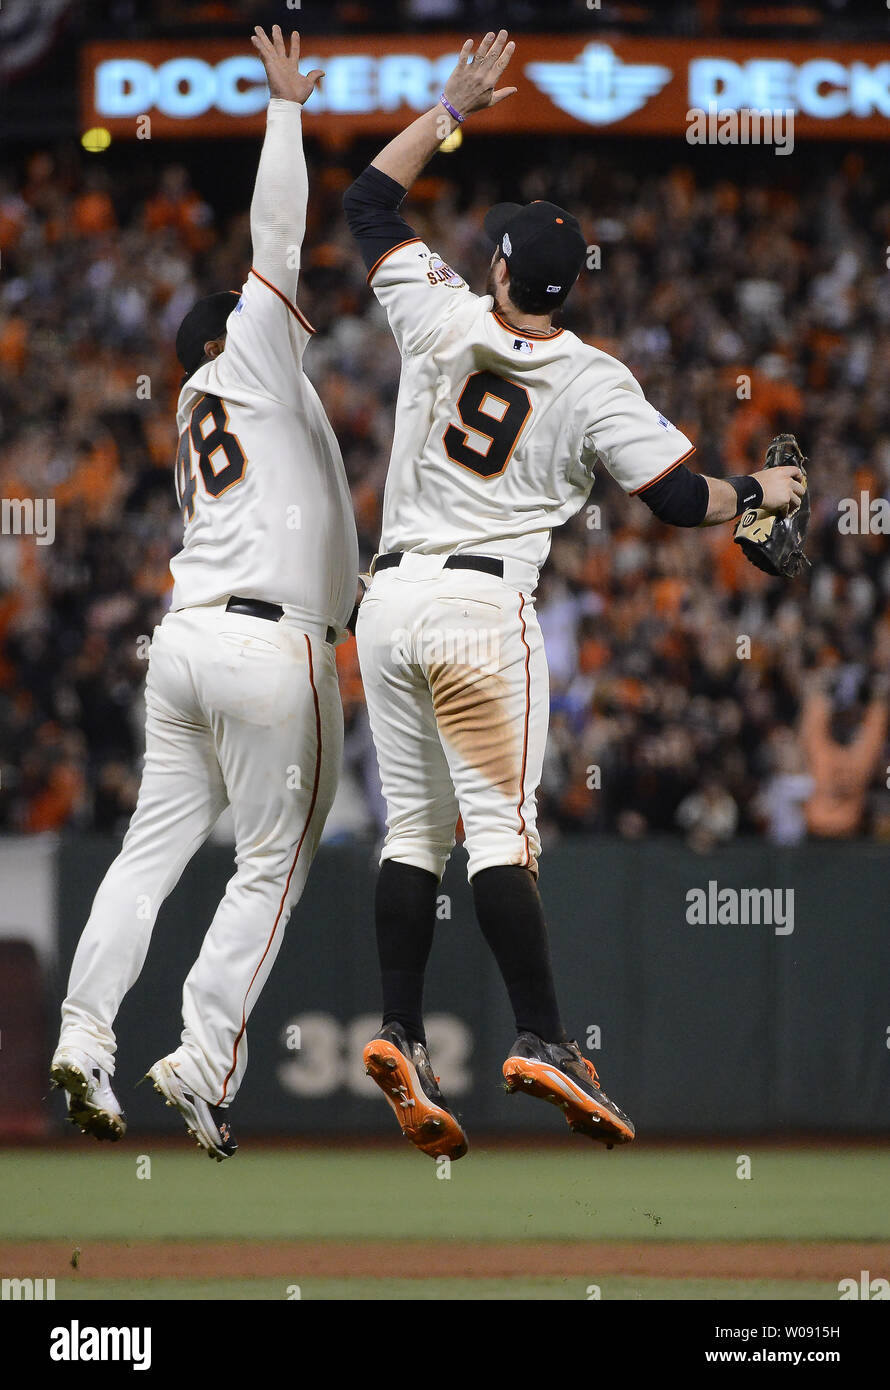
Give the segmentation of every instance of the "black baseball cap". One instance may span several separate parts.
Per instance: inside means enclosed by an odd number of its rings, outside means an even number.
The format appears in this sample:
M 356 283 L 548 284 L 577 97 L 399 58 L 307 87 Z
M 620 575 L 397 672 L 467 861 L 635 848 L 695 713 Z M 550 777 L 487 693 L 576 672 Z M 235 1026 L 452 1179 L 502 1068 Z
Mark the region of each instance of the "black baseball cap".
M 176 354 L 188 377 L 192 375 L 200 365 L 204 357 L 204 344 L 222 336 L 226 329 L 227 321 L 240 295 L 240 291 L 223 291 L 201 298 L 186 314 L 179 327 L 176 338 Z
M 507 263 L 509 272 L 541 293 L 543 301 L 557 307 L 564 299 L 580 273 L 587 253 L 587 245 L 577 218 L 563 208 L 546 201 L 536 201 L 526 205 L 507 202 L 494 205 L 484 217 L 484 229 L 491 241 L 497 244 Z

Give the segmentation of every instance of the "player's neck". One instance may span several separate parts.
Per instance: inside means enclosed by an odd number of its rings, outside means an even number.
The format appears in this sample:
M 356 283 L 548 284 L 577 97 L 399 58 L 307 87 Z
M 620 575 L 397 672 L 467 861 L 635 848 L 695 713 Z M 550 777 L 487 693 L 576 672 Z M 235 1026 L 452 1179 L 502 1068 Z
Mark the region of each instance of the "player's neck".
M 520 330 L 525 329 L 534 333 L 550 334 L 555 332 L 552 324 L 550 315 L 537 315 L 524 313 L 507 300 L 495 304 L 497 312 L 510 326 Z

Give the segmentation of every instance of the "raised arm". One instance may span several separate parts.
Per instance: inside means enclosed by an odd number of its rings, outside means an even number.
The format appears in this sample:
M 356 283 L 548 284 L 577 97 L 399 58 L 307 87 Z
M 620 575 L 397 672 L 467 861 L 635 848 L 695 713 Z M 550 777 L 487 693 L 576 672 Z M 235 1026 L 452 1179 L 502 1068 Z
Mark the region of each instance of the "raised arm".
M 407 189 L 415 180 L 443 141 L 460 122 L 451 113 L 456 112 L 461 121 L 474 112 L 495 105 L 516 92 L 516 87 L 496 89 L 496 84 L 510 62 L 516 44 L 507 40 L 507 30 L 502 30 L 496 35 L 491 31 L 483 38 L 474 57 L 472 40 L 467 40 L 462 47 L 457 64 L 445 85 L 442 101 L 418 118 L 384 147 L 371 164 Z
M 496 35 L 491 31 L 483 38 L 474 57 L 472 40 L 465 41 L 457 64 L 445 86 L 442 100 L 399 133 L 380 153 L 348 189 L 343 200 L 347 222 L 369 269 L 373 268 L 387 252 L 414 238 L 414 231 L 397 211 L 410 187 L 448 135 L 471 113 L 494 105 L 517 91 L 512 87 L 496 89 L 495 84 L 508 65 L 515 46 L 504 29 Z
M 305 230 L 308 193 L 308 180 L 302 140 L 301 117 L 302 107 L 324 73 L 317 69 L 304 76 L 299 71 L 300 39 L 298 32 L 292 33 L 289 53 L 279 25 L 274 25 L 271 40 L 259 26 L 251 40 L 263 63 L 270 89 L 266 131 L 250 211 L 253 267 L 258 274 L 292 302 L 296 294 L 302 242 Z
M 863 782 L 867 782 L 874 772 L 887 735 L 888 714 L 885 681 L 881 680 L 881 694 L 873 697 L 867 707 L 858 732 L 848 752 L 854 767 Z

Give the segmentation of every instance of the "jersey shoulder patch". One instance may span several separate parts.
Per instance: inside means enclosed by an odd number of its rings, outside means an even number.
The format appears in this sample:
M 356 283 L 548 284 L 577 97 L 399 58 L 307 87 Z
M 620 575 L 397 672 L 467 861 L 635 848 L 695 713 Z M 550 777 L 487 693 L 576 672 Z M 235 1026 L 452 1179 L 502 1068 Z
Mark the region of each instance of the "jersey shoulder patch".
M 460 275 L 446 262 L 438 255 L 434 253 L 428 255 L 428 264 L 427 277 L 432 285 L 443 284 L 451 288 L 459 288 L 464 287 L 466 283 Z

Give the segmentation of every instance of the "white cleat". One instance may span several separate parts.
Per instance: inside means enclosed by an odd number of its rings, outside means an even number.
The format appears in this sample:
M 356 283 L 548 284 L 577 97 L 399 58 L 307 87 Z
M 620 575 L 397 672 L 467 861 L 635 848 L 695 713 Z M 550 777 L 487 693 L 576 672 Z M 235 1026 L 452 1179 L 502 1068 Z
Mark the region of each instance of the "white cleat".
M 80 1129 L 100 1140 L 118 1141 L 126 1133 L 126 1121 L 124 1113 L 111 1086 L 109 1073 L 85 1052 L 72 1047 L 59 1047 L 53 1057 L 50 1069 L 51 1087 L 65 1089 L 69 1120 Z
M 179 1076 L 175 1066 L 163 1057 L 151 1067 L 145 1078 L 152 1081 L 155 1090 L 164 1098 L 167 1105 L 177 1109 L 185 1121 L 189 1135 L 195 1140 L 199 1148 L 220 1162 L 234 1154 L 238 1147 L 224 1109 L 212 1105 L 199 1097 L 186 1086 Z

